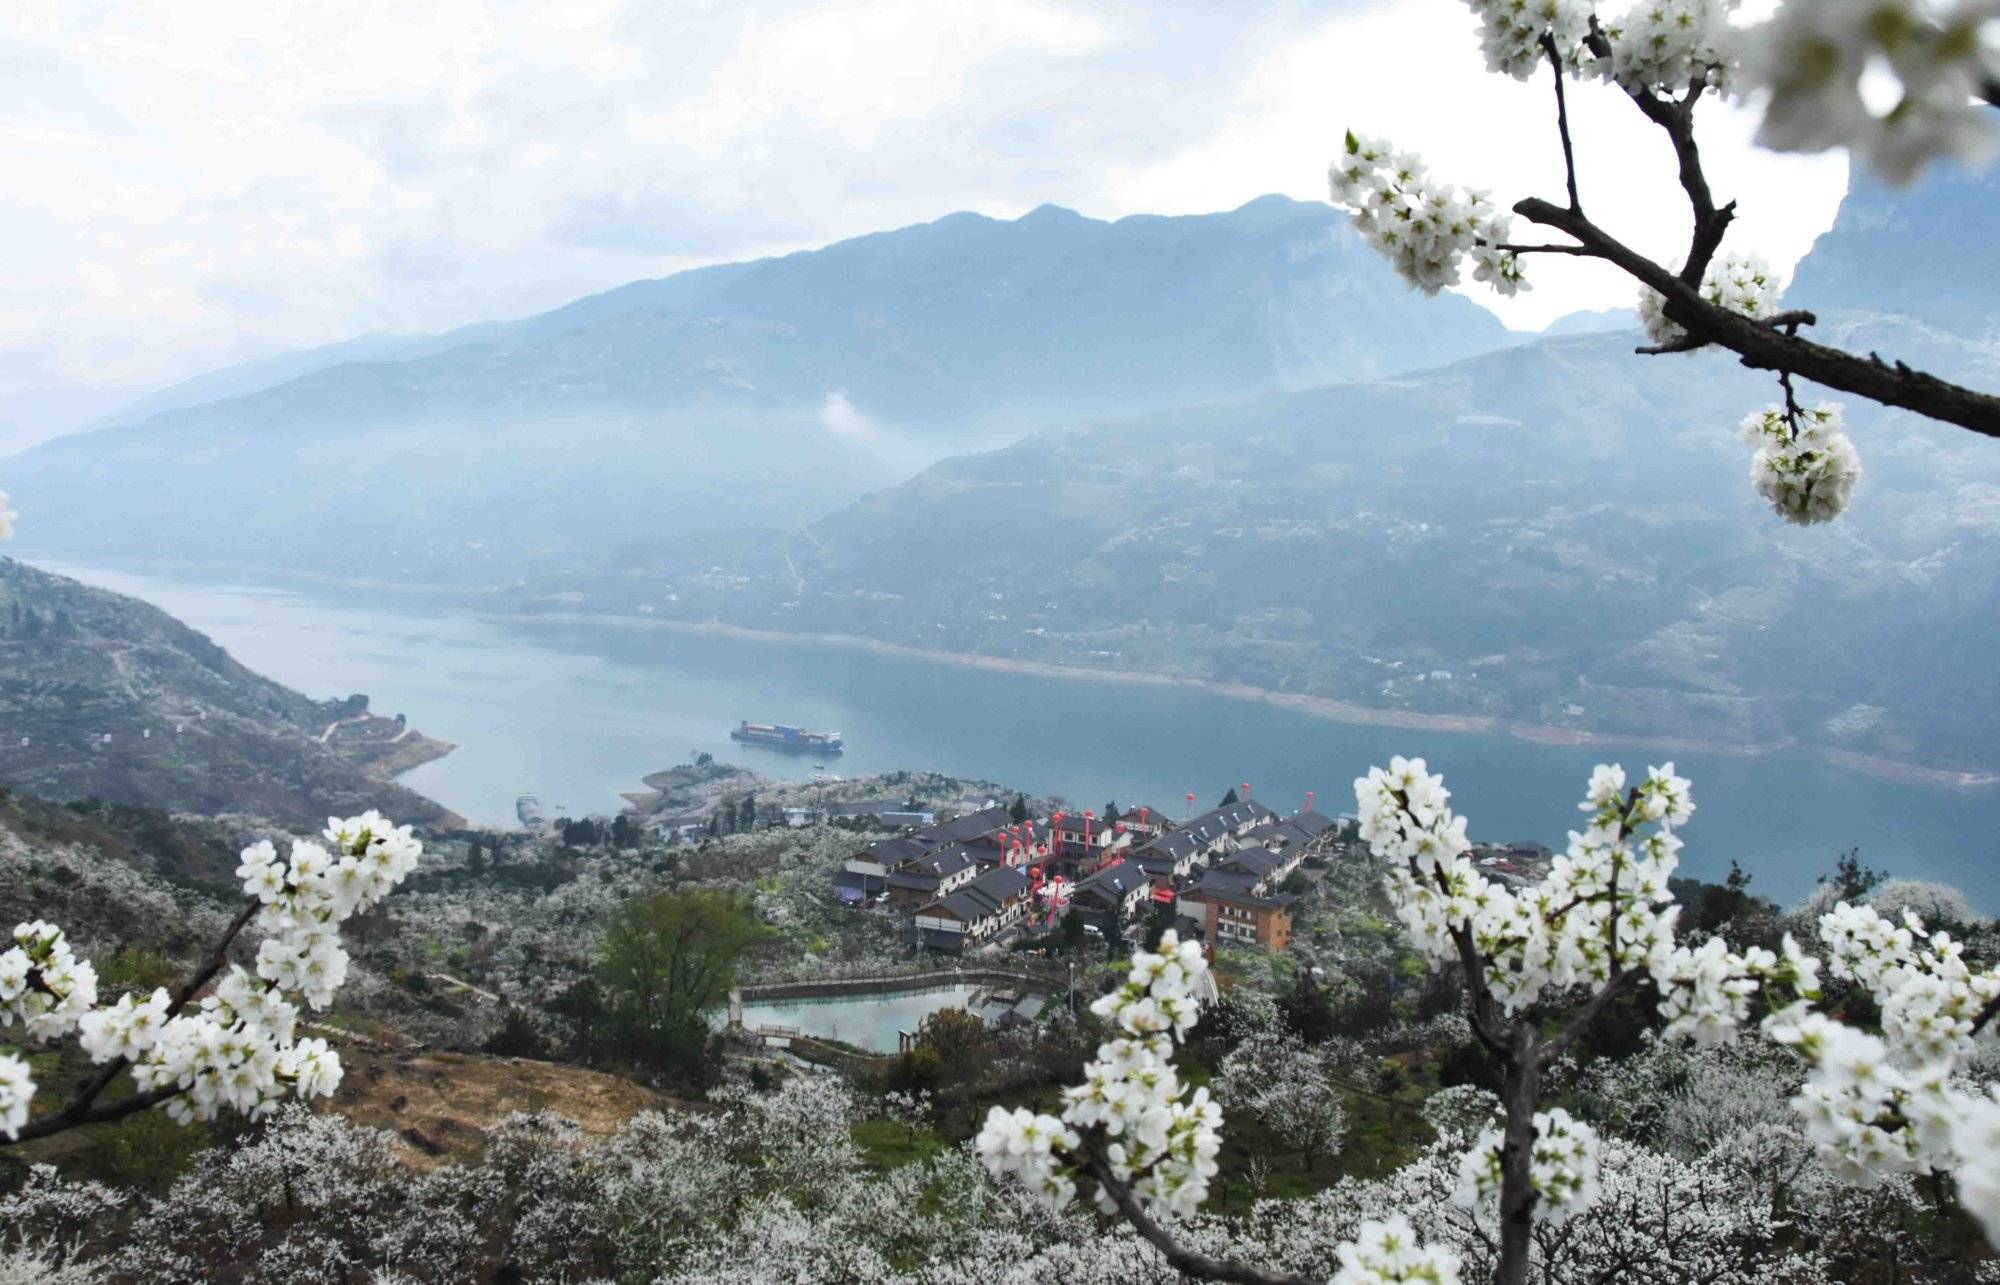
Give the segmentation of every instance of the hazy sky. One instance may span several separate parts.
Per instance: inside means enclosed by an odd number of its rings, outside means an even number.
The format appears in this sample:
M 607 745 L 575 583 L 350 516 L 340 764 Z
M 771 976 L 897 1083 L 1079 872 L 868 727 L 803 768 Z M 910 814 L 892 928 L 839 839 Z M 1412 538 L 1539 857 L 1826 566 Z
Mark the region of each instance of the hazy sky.
M 1422 151 L 1442 175 L 1516 196 L 1560 193 L 1549 84 L 1503 81 L 1481 71 L 1468 10 L 1454 0 L 1389 3 L 1040 3 L 1035 0 L 854 0 L 842 3 L 442 0 L 350 5 L 291 0 L 12 0 L 0 8 L 0 277 L 0 394 L 71 385 L 146 386 L 262 352 L 376 331 L 423 331 L 538 310 L 590 291 L 695 264 L 811 245 L 967 208 L 1010 217 L 1049 200 L 1098 216 L 1227 209 L 1268 191 L 1321 200 L 1325 163 L 1348 125 Z M 1586 208 L 1644 245 L 1671 256 L 1685 235 L 1666 145 L 1607 90 L 1576 91 Z M 1829 222 L 1846 181 L 1843 160 L 1776 158 L 1747 148 L 1747 122 L 1711 112 L 1705 138 L 1718 190 L 1744 203 L 1737 237 L 1787 267 Z M 1541 289 L 1502 315 L 1530 327 L 1571 309 L 1627 304 L 1629 287 L 1575 265 L 1536 263 Z

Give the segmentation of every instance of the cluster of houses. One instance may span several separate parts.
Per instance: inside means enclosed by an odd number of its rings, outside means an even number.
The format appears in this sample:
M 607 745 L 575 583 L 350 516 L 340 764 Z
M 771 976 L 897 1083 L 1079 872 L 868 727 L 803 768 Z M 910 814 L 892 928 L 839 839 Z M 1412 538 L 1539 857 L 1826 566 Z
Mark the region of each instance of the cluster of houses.
M 1128 808 L 1101 818 L 1091 811 L 1017 820 L 1006 808 L 992 807 L 921 826 L 856 853 L 835 877 L 835 895 L 850 905 L 888 905 L 909 916 L 915 940 L 926 949 L 956 954 L 991 942 L 1026 923 L 1052 925 L 1065 912 L 1074 910 L 1088 930 L 1114 940 L 1157 907 L 1170 906 L 1210 943 L 1254 944 L 1274 952 L 1284 950 L 1291 932 L 1290 897 L 1280 889 L 1307 858 L 1327 852 L 1339 836 L 1342 824 L 1308 807 L 1286 817 L 1257 801 L 1232 799 L 1221 806 L 1177 822 L 1153 807 Z

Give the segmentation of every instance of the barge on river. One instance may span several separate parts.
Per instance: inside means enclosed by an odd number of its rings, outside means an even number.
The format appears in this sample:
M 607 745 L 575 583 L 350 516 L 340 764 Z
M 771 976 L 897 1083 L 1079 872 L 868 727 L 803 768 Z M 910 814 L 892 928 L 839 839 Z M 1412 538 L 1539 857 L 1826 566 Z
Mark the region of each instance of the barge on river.
M 801 753 L 822 754 L 839 754 L 843 752 L 842 733 L 812 731 L 789 725 L 752 723 L 744 720 L 730 734 L 731 738 L 741 742 Z

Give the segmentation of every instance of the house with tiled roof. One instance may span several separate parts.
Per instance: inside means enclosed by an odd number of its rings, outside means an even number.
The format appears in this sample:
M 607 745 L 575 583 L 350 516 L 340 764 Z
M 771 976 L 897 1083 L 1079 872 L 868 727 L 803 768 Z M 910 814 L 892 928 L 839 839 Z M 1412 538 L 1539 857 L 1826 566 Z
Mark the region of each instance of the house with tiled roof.
M 904 909 L 914 909 L 930 901 L 944 897 L 971 882 L 979 875 L 980 865 L 975 851 L 961 843 L 955 843 L 903 863 L 886 874 L 886 885 L 891 903 Z
M 1127 861 L 1104 867 L 1077 884 L 1070 898 L 1070 906 L 1088 923 L 1095 924 L 1107 939 L 1115 939 L 1147 903 L 1154 884 L 1144 871 L 1133 862 Z
M 988 942 L 1025 917 L 1030 895 L 1030 878 L 1021 870 L 1004 866 L 991 869 L 949 895 L 933 900 L 917 909 L 913 921 L 919 944 L 928 949 L 956 953 Z

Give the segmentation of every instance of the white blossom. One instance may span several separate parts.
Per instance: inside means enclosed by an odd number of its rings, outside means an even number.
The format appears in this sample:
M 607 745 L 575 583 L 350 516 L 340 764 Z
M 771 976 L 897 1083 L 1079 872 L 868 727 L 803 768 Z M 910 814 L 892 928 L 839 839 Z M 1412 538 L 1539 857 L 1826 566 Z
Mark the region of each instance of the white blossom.
M 1994 44 L 1994 22 L 2000 11 L 1994 0 L 1956 0 L 1950 3 L 1921 3 L 1917 0 L 1786 0 L 1769 20 L 1743 34 L 1743 86 L 1766 99 L 1757 143 L 1780 151 L 1818 151 L 1844 145 L 1887 182 L 1910 182 L 1932 160 L 1947 157 L 1974 162 L 1990 157 L 1995 143 L 1989 109 L 1974 99 L 1979 85 L 2000 75 L 2000 55 Z M 1885 69 L 1896 84 L 1891 100 L 1872 106 L 1864 92 L 1864 75 Z
M 1497 211 L 1489 194 L 1440 183 L 1428 177 L 1423 161 L 1411 154 L 1393 152 L 1385 143 L 1350 133 L 1346 135 L 1343 153 L 1328 169 L 1331 200 L 1352 212 L 1352 226 L 1371 246 L 1388 258 L 1408 283 L 1430 296 L 1459 282 L 1464 261 L 1471 259 L 1475 278 L 1507 296 L 1528 288 L 1518 256 L 1500 248 L 1511 238 L 1512 216 Z
M 28 1121 L 31 1103 L 36 1091 L 36 1086 L 31 1077 L 28 1063 L 12 1054 L 0 1053 L 0 1133 L 12 1139 Z
M 1062 1117 L 992 1108 L 975 1146 L 995 1177 L 1013 1176 L 1055 1206 L 1067 1203 L 1075 1194 L 1084 1129 L 1097 1133 L 1106 1163 L 1119 1180 L 1130 1182 L 1135 1196 L 1157 1214 L 1182 1217 L 1198 1209 L 1217 1170 L 1222 1112 L 1205 1087 L 1185 1093 L 1173 1062 L 1174 1048 L 1198 1020 L 1197 983 L 1205 978 L 1208 966 L 1199 943 L 1169 931 L 1162 936 L 1158 952 L 1136 951 L 1126 983 L 1092 1003 L 1092 1011 L 1124 1034 L 1098 1047 L 1096 1059 L 1084 1067 L 1084 1082 L 1065 1090 Z M 1101 1189 L 1097 1200 L 1108 1211 L 1116 1206 Z
M 1620 84 L 1638 90 L 1678 93 L 1697 80 L 1716 85 L 1725 81 L 1731 61 L 1728 49 L 1732 34 L 1729 20 L 1737 0 L 1641 0 L 1607 30 L 1612 52 L 1609 74 Z
M 9 496 L 4 490 L 0 490 L 0 539 L 11 539 L 14 534 L 18 514 L 9 506 Z
M 1443 1248 L 1423 1246 L 1406 1218 L 1398 1214 L 1386 1220 L 1363 1223 L 1354 1241 L 1339 1248 L 1340 1268 L 1331 1279 L 1331 1285 L 1391 1285 L 1396 1282 L 1422 1282 L 1426 1285 L 1457 1285 L 1460 1279 L 1458 1257 Z
M 415 868 L 423 849 L 408 827 L 397 827 L 372 811 L 355 818 L 329 820 L 325 836 L 334 849 L 300 841 L 283 862 L 267 840 L 243 848 L 237 874 L 246 893 L 257 901 L 256 925 L 268 935 L 258 948 L 255 973 L 232 964 L 196 1006 L 178 1011 L 164 988 L 99 1007 L 97 976 L 91 964 L 75 957 L 60 927 L 39 921 L 17 925 L 12 949 L 0 954 L 0 1029 L 19 1021 L 30 1037 L 45 1040 L 75 1033 L 83 1051 L 97 1064 L 125 1062 L 141 1091 L 169 1090 L 164 1109 L 178 1121 L 213 1120 L 224 1107 L 256 1120 L 272 1111 L 287 1095 L 302 1099 L 331 1095 L 343 1077 L 340 1061 L 323 1039 L 297 1039 L 299 1002 L 324 1009 L 347 975 L 348 957 L 338 938 L 341 922 L 381 900 Z M 18 1130 L 35 1089 L 23 1061 L 0 1058 L 0 1129 Z
M 1465 0 L 1480 22 L 1481 48 L 1489 70 L 1525 81 L 1534 75 L 1544 63 L 1547 56 L 1540 42 L 1545 35 L 1552 37 L 1558 53 L 1566 67 L 1574 68 L 1589 57 L 1582 45 L 1589 31 L 1592 7 L 1588 0 Z
M 1593 1206 L 1600 1194 L 1598 1137 L 1594 1130 L 1559 1107 L 1533 1115 L 1535 1137 L 1531 1149 L 1530 1181 L 1536 1196 L 1535 1214 L 1553 1225 L 1560 1225 Z M 1463 1208 L 1473 1208 L 1499 1198 L 1502 1180 L 1501 1157 L 1503 1134 L 1498 1128 L 1484 1130 L 1461 1161 L 1459 1185 L 1453 1199 Z
M 61 928 L 39 920 L 15 926 L 13 947 L 0 955 L 0 1030 L 19 1022 L 29 1037 L 44 1040 L 67 1036 L 97 1003 L 97 975 L 91 963 L 76 958 Z
M 1958 1179 L 1962 1201 L 1993 1237 L 2000 1228 L 2000 1189 L 1992 1145 L 2000 1126 L 1993 1097 L 1967 1089 L 1959 1074 L 1981 1024 L 2000 997 L 2000 970 L 1970 968 L 1960 943 L 1944 932 L 1927 932 L 1921 919 L 1908 910 L 1895 922 L 1872 908 L 1841 902 L 1819 920 L 1830 974 L 1866 988 L 1880 1012 L 1879 1031 L 1862 1030 L 1817 1012 L 1808 998 L 1775 1010 L 1763 1025 L 1769 1038 L 1795 1049 L 1808 1065 L 1807 1078 L 1794 1102 L 1807 1136 L 1830 1167 L 1852 1181 L 1871 1182 L 1884 1174 L 1950 1172 Z
M 1755 254 L 1733 253 L 1716 257 L 1706 269 L 1700 290 L 1701 297 L 1715 306 L 1760 320 L 1775 315 L 1785 287 L 1767 261 Z M 1665 298 L 1652 288 L 1641 286 L 1638 303 L 1639 318 L 1651 343 L 1667 347 L 1686 339 L 1686 331 L 1665 316 Z
M 1842 412 L 1836 404 L 1824 403 L 1790 412 L 1776 405 L 1750 415 L 1740 424 L 1743 437 L 1754 449 L 1750 469 L 1751 483 L 1779 515 L 1796 524 L 1807 525 L 1829 520 L 1846 511 L 1863 472 L 1857 450 L 1842 429 Z

